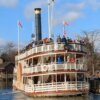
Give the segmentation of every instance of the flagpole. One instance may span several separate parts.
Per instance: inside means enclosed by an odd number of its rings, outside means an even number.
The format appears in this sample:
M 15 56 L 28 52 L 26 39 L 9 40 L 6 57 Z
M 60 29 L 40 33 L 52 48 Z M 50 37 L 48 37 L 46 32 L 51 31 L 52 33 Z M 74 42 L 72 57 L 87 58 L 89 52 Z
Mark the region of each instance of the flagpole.
M 50 0 L 48 0 L 48 28 L 49 34 L 49 38 L 51 38 L 51 26 L 50 13 Z
M 63 23 L 63 36 L 65 32 L 65 25 Z
M 66 38 L 65 33 L 65 24 L 63 22 L 63 34 Z
M 51 12 L 52 10 L 51 15 L 51 38 L 53 38 L 53 29 L 54 21 L 53 23 L 54 19 L 53 21 L 54 15 L 54 0 L 52 0 L 52 8 Z
M 18 56 L 20 53 L 20 28 L 18 24 Z M 19 21 L 18 22 L 19 24 Z

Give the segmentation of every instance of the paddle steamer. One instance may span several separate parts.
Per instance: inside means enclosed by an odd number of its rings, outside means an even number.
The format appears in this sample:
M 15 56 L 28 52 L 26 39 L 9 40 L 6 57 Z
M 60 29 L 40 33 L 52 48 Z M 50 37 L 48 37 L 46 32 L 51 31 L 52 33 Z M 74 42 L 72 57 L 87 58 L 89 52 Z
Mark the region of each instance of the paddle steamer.
M 40 8 L 36 8 L 35 10 L 36 28 L 36 41 L 34 41 L 25 48 L 25 50 L 15 57 L 15 61 L 16 67 L 15 65 L 14 74 L 13 85 L 14 89 L 22 90 L 23 91 L 29 96 L 35 96 L 33 97 L 42 96 L 65 96 L 72 95 L 87 94 L 89 89 L 88 81 L 87 83 L 86 80 L 85 74 L 87 70 L 87 68 L 85 64 L 86 51 L 85 50 L 85 45 L 84 41 L 78 40 L 72 40 L 71 38 L 67 38 L 64 36 L 62 36 L 62 38 L 59 36 L 56 37 L 54 41 L 51 37 L 49 38 L 42 39 L 41 28 L 41 10 Z

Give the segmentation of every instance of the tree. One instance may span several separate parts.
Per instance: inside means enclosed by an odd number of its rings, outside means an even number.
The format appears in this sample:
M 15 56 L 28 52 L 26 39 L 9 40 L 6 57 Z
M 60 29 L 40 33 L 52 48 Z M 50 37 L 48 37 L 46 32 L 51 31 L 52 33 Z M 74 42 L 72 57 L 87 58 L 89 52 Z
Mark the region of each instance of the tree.
M 94 74 L 94 71 L 98 69 L 99 69 L 100 65 L 100 50 L 99 52 L 100 46 L 100 31 L 94 31 L 88 32 L 84 31 L 83 34 L 84 32 L 84 36 L 81 38 L 85 41 L 86 45 L 87 57 L 86 56 L 87 60 L 87 66 L 89 71 L 93 74 Z
M 17 52 L 16 45 L 12 42 L 8 42 L 2 49 L 1 57 L 7 62 L 10 61 L 11 62 L 15 62 L 15 56 Z

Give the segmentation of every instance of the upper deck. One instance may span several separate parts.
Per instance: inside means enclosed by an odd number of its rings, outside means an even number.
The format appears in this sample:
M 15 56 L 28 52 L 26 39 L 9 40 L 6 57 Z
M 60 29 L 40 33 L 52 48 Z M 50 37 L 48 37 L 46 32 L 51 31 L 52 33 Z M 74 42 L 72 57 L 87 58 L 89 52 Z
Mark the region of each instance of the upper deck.
M 52 43 L 54 42 L 49 43 L 45 43 L 32 47 L 33 46 L 29 47 L 26 51 L 25 49 L 22 53 L 21 52 L 19 56 L 18 54 L 15 58 L 16 62 L 17 60 L 21 60 L 32 55 L 40 54 L 45 53 L 57 51 L 73 52 L 80 53 L 85 53 L 86 49 L 85 51 L 85 46 L 84 42 L 78 41 L 71 41 L 70 43 L 70 41 L 66 43 L 62 42 L 56 42 Z

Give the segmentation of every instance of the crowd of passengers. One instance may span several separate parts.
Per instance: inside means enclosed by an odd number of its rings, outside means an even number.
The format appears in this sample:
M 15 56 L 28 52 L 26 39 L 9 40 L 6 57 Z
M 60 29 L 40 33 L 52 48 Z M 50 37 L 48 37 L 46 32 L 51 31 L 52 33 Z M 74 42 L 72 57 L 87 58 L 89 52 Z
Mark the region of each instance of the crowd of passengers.
M 30 49 L 34 47 L 40 46 L 44 44 L 48 45 L 49 44 L 54 43 L 54 40 L 51 38 L 44 38 L 43 40 L 35 41 L 33 41 L 26 46 L 21 52 L 23 52 Z M 56 43 L 61 44 L 59 43 L 64 43 L 66 47 L 67 46 L 69 45 L 67 44 L 71 42 L 83 44 L 85 42 L 81 40 L 72 40 L 71 38 L 67 37 L 67 39 L 64 35 L 61 39 L 60 35 L 58 35 L 56 41 Z M 67 49 L 68 49 L 68 48 L 67 47 Z

